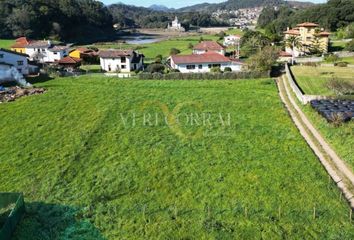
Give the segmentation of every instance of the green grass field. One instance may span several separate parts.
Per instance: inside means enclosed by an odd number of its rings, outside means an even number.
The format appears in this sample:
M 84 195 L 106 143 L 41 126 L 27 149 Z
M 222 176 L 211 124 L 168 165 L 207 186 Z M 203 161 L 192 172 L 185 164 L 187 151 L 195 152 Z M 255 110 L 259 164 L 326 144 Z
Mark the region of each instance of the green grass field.
M 291 68 L 297 82 L 304 92 L 309 95 L 335 96 L 335 93 L 330 89 L 326 85 L 331 79 L 336 78 L 345 81 L 354 81 L 354 68 L 332 67 L 321 67 L 299 66 L 294 66 Z
M 147 81 L 111 79 L 97 76 L 76 78 L 56 79 L 37 85 L 49 89 L 44 95 L 27 97 L 14 102 L 0 105 L 0 118 L 3 126 L 0 130 L 0 182 L 0 191 L 15 191 L 24 192 L 27 206 L 27 214 L 17 229 L 14 239 L 282 239 L 354 239 L 354 228 L 349 219 L 349 207 L 340 197 L 339 191 L 329 179 L 322 166 L 297 131 L 280 101 L 275 83 L 271 80 L 219 81 Z M 168 113 L 168 126 L 160 121 L 144 125 L 142 114 L 163 116 L 162 112 Z M 193 113 L 207 113 L 215 117 L 203 124 Z M 173 121 L 175 116 L 181 116 L 180 125 Z M 230 116 L 230 124 L 226 124 L 226 116 Z M 136 121 L 131 120 L 135 113 Z
M 154 60 L 157 55 L 161 55 L 165 58 L 169 57 L 171 48 L 176 48 L 180 50 L 182 54 L 188 54 L 192 53 L 192 50 L 188 48 L 190 43 L 194 45 L 198 43 L 201 37 L 205 40 L 211 40 L 215 41 L 218 40 L 218 37 L 211 35 L 203 35 L 199 36 L 193 36 L 178 38 L 169 39 L 154 43 L 144 44 L 139 45 L 127 44 L 112 43 L 100 44 L 88 45 L 93 46 L 102 49 L 120 49 L 118 48 L 127 49 L 132 49 L 137 50 L 145 55 L 147 63 Z
M 9 49 L 11 45 L 15 44 L 14 43 L 14 40 L 10 40 L 0 39 L 0 48 L 2 48 Z

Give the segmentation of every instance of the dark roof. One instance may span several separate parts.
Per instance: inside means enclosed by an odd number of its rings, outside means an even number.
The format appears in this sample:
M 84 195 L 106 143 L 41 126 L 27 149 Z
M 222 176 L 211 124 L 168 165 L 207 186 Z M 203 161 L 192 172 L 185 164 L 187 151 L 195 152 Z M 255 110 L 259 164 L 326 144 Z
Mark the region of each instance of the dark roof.
M 15 51 L 10 50 L 2 48 L 0 48 L 0 51 L 3 51 L 8 53 L 17 55 L 25 57 L 29 57 L 27 54 L 19 53 Z
M 177 55 L 171 56 L 171 58 L 175 64 L 179 64 L 196 63 L 194 64 L 203 63 L 223 63 L 230 62 L 232 61 L 228 58 L 220 54 L 211 52 L 207 52 L 209 53 L 202 54 L 182 55 Z
M 14 65 L 4 62 L 0 62 L 0 66 L 1 65 L 13 66 Z
M 68 46 L 64 46 L 56 45 L 48 49 L 49 51 L 54 52 L 59 52 L 70 48 Z
M 49 48 L 52 44 L 51 45 L 50 41 L 33 41 L 29 43 L 26 47 L 27 48 Z
M 131 56 L 135 53 L 134 52 L 133 50 L 103 50 L 99 52 L 99 57 L 104 58 L 113 58 L 126 57 Z
M 218 51 L 223 50 L 226 48 L 217 42 L 211 41 L 204 41 L 198 44 L 194 47 L 194 50 L 211 50 Z

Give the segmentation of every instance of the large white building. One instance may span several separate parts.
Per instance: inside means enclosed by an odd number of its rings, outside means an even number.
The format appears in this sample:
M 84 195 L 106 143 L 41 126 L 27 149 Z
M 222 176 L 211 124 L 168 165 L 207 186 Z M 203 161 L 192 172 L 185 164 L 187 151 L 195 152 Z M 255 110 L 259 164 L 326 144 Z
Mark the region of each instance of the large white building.
M 210 72 L 211 69 L 216 67 L 222 69 L 220 70 L 224 71 L 226 67 L 231 69 L 231 71 L 236 72 L 242 71 L 242 65 L 243 65 L 240 61 L 226 57 L 218 53 L 212 52 L 202 54 L 182 55 L 174 55 L 169 58 L 171 68 L 178 70 L 182 73 L 205 73 Z
M 132 71 L 139 70 L 143 70 L 144 66 L 144 55 L 136 52 L 132 50 L 105 50 L 99 52 L 100 61 L 101 69 L 107 72 L 115 72 L 128 73 Z
M 176 16 L 174 21 L 172 21 L 171 25 L 169 22 L 167 29 L 170 31 L 174 31 L 185 32 L 185 29 L 179 21 L 177 16 Z
M 25 46 L 25 51 L 28 56 L 29 56 L 30 60 L 36 60 L 42 63 L 54 63 L 69 55 L 69 46 L 65 46 L 55 45 L 50 41 L 33 41 L 29 43 L 29 44 Z

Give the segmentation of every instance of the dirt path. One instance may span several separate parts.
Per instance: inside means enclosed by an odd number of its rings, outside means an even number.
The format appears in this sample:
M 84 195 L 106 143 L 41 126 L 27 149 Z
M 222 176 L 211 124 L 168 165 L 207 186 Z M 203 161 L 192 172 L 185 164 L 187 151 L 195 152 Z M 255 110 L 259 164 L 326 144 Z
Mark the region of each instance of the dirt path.
M 280 96 L 295 124 L 306 141 L 311 148 L 317 156 L 324 167 L 328 173 L 342 191 L 352 208 L 354 208 L 354 175 L 352 171 L 348 168 L 344 162 L 335 152 L 329 145 L 322 136 L 315 128 L 305 115 L 297 104 L 290 92 L 291 90 L 289 86 L 285 75 L 277 79 L 279 90 Z

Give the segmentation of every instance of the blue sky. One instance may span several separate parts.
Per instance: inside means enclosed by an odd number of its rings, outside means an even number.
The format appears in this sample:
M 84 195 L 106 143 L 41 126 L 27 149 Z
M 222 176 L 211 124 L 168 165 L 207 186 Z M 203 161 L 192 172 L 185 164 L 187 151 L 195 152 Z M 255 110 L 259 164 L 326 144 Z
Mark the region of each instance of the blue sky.
M 174 0 L 176 1 L 170 0 L 100 0 L 106 4 L 110 4 L 120 2 L 127 4 L 139 6 L 143 6 L 147 7 L 152 5 L 153 4 L 166 5 L 164 6 L 177 8 L 196 4 L 205 2 L 212 3 L 217 3 L 227 1 L 225 0 Z M 325 2 L 327 1 L 325 0 L 309 0 L 309 1 L 318 3 Z

